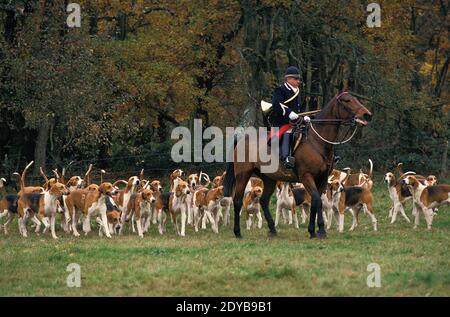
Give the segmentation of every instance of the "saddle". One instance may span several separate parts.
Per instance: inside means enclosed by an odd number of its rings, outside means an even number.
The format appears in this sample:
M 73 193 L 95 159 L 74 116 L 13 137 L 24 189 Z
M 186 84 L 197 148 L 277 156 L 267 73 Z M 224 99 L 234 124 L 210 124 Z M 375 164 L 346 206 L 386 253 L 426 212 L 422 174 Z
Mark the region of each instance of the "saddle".
M 300 144 L 303 138 L 305 138 L 306 140 L 308 130 L 308 126 L 302 121 L 304 120 L 297 120 L 300 121 L 293 124 L 291 124 L 292 130 L 292 139 L 290 153 L 294 153 Z M 272 135 L 272 131 L 268 131 L 268 146 L 271 146 L 272 141 L 276 136 L 277 135 Z M 280 146 L 281 138 L 278 139 L 279 144 Z M 283 132 L 284 133 L 281 129 L 279 130 Z
M 308 125 L 304 123 L 302 119 L 301 119 L 294 123 L 291 123 L 292 131 L 292 138 L 290 142 L 290 146 L 289 153 L 287 160 L 291 166 L 288 168 L 285 167 L 285 164 L 280 164 L 281 168 L 280 171 L 285 175 L 291 175 L 293 170 L 295 166 L 295 159 L 293 156 L 293 154 L 303 140 L 307 138 Z M 268 146 L 272 145 L 271 144 L 271 140 L 276 136 L 274 135 L 269 138 L 268 142 Z M 281 146 L 281 138 L 277 141 L 279 142 L 279 146 Z

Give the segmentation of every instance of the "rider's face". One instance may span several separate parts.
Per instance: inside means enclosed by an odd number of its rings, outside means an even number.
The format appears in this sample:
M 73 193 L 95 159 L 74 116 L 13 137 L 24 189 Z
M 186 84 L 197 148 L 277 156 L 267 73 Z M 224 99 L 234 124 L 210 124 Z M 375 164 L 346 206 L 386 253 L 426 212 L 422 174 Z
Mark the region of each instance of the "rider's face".
M 292 87 L 297 88 L 299 87 L 301 82 L 300 78 L 290 77 L 289 78 L 288 76 L 287 81 Z

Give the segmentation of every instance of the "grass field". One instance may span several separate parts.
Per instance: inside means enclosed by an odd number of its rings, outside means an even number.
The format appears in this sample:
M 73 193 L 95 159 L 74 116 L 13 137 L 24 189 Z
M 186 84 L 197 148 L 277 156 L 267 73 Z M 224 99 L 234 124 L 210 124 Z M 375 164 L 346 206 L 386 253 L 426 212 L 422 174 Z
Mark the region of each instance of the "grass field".
M 353 232 L 348 232 L 351 222 L 351 215 L 346 216 L 345 233 L 339 235 L 333 225 L 326 240 L 309 240 L 306 225 L 300 225 L 300 231 L 284 224 L 278 227 L 278 236 L 273 239 L 268 239 L 266 222 L 261 230 L 247 231 L 242 223 L 244 239 L 235 240 L 231 227 L 221 228 L 218 236 L 209 229 L 196 234 L 189 226 L 186 238 L 178 237 L 169 223 L 167 235 L 160 236 L 154 226 L 143 240 L 129 233 L 111 240 L 100 238 L 93 231 L 89 237 L 74 238 L 58 231 L 59 241 L 54 241 L 49 234 L 37 236 L 31 230 L 28 239 L 19 237 L 16 222 L 11 226 L 9 236 L 0 233 L 0 296 L 243 296 L 450 296 L 450 206 L 442 206 L 434 220 L 432 232 L 427 231 L 422 214 L 420 228 L 415 230 L 400 216 L 395 224 L 389 225 L 387 215 L 390 203 L 386 187 L 378 182 L 374 188 L 376 218 L 379 223 L 379 232 L 373 232 L 369 218 L 362 213 L 360 217 L 361 225 Z M 81 288 L 69 288 L 66 284 L 67 273 L 66 268 L 71 262 L 81 265 Z M 366 270 L 369 263 L 378 263 L 381 269 L 381 288 L 368 288 L 366 280 L 371 273 Z M 411 215 L 411 206 L 409 202 L 406 214 Z

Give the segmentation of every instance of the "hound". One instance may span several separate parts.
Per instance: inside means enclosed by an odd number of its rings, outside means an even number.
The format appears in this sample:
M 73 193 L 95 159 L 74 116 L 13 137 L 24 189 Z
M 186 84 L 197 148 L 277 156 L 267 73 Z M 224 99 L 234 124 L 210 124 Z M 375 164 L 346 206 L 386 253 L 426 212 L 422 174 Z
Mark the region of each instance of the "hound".
M 412 198 L 410 191 L 400 183 L 403 178 L 409 174 L 403 174 L 398 182 L 394 175 L 391 171 L 385 174 L 383 181 L 388 185 L 389 194 L 393 204 L 389 212 L 389 216 L 391 219 L 391 225 L 396 221 L 397 214 L 399 210 L 402 215 L 409 224 L 410 220 L 406 214 L 404 210 L 404 205 L 406 201 Z M 415 205 L 413 203 L 413 209 L 415 209 Z
M 327 183 L 326 191 L 321 195 L 322 205 L 323 211 L 326 216 L 327 220 L 327 229 L 328 231 L 331 227 L 333 218 L 333 207 L 332 209 L 333 203 L 333 199 L 331 189 L 331 182 Z M 339 224 L 339 219 L 336 219 L 337 224 Z
M 41 187 L 43 187 L 45 191 L 49 191 L 52 186 L 58 182 L 60 182 L 60 179 L 56 169 L 52 171 L 56 174 L 56 178 L 52 178 L 48 179 L 47 175 L 43 172 L 42 167 L 40 167 L 40 172 L 45 181 L 44 185 Z M 65 219 L 65 215 L 63 207 L 64 205 L 63 200 L 64 200 L 66 196 L 62 195 L 57 201 L 57 212 L 61 214 L 62 214 L 61 226 L 64 231 L 67 233 L 68 229 L 65 225 L 66 223 Z
M 437 185 L 437 177 L 434 175 L 430 175 L 426 178 L 425 185 L 428 186 L 432 186 Z
M 66 184 L 66 186 L 70 192 L 71 192 L 76 189 L 82 188 L 82 186 L 84 182 L 83 178 L 82 178 L 79 176 L 72 176 Z
M 280 216 L 283 216 L 284 224 L 288 223 L 287 222 L 287 218 L 289 219 L 288 225 L 291 225 L 293 216 L 291 211 L 294 204 L 294 198 L 293 198 L 289 183 L 285 182 L 277 182 L 276 187 L 277 191 L 276 192 L 276 196 L 277 202 L 276 209 L 275 226 L 278 226 Z M 294 217 L 294 224 L 298 229 L 298 220 L 296 214 Z M 286 218 L 286 211 L 290 214 Z
M 134 218 L 136 221 L 137 229 L 139 237 L 143 238 L 143 227 L 145 228 L 145 224 L 151 219 L 152 213 L 151 215 L 152 210 L 151 205 L 155 203 L 156 200 L 151 189 L 144 189 L 142 191 L 132 195 L 128 203 L 128 207 L 127 209 L 129 213 L 129 218 Z M 144 227 L 142 223 L 142 221 L 144 223 Z
M 206 200 L 206 196 L 209 191 L 209 189 L 205 187 L 206 188 L 201 188 L 195 191 L 192 195 L 193 195 L 192 202 L 193 216 L 193 220 L 194 228 L 195 232 L 198 232 L 199 223 L 201 219 L 203 219 L 207 206 Z
M 192 225 L 194 226 L 195 232 L 198 232 L 198 228 L 200 220 L 203 219 L 207 206 L 206 196 L 209 191 L 208 185 L 211 183 L 208 175 L 200 171 L 199 179 L 199 183 L 194 186 L 190 185 L 191 192 L 190 196 L 191 196 L 190 208 L 192 212 Z M 201 183 L 202 178 L 206 179 L 207 183 L 203 186 Z
M 7 194 L 4 185 L 7 181 L 3 178 L 0 178 L 0 219 L 7 216 L 7 219 L 3 226 L 4 232 L 6 236 L 8 233 L 7 226 L 13 219 L 17 213 L 17 207 L 18 195 L 14 194 Z M 0 224 L 0 229 L 2 227 Z
M 84 179 L 79 176 L 74 176 L 70 177 L 69 181 L 66 183 L 64 179 L 65 177 L 65 168 L 63 168 L 61 176 L 58 173 L 57 169 L 53 170 L 57 181 L 65 185 L 69 193 L 77 189 L 83 188 L 84 183 Z M 71 228 L 68 224 L 71 220 L 65 218 L 67 214 L 64 209 L 65 204 L 64 202 L 68 195 L 63 195 L 58 202 L 58 212 L 62 214 L 61 225 L 62 229 L 66 232 L 70 232 Z M 41 168 L 41 173 L 45 180 L 47 180 L 47 176 L 43 172 Z M 92 169 L 92 164 L 91 164 L 86 175 L 88 175 Z M 51 178 L 49 181 L 51 182 Z M 88 189 L 90 185 L 89 184 Z
M 110 234 L 119 234 L 117 233 L 119 232 L 121 225 L 122 227 L 120 210 L 119 209 L 112 199 L 108 196 L 107 195 L 105 201 L 106 207 L 106 211 L 108 226 Z M 99 237 L 102 237 L 106 233 L 104 229 L 104 225 L 100 217 L 97 216 L 96 221 L 99 227 L 98 229 L 99 235 Z
M 18 172 L 12 173 L 18 177 L 20 185 L 20 190 L 18 194 L 18 202 L 17 213 L 19 218 L 18 223 L 20 233 L 23 237 L 27 237 L 26 220 L 29 214 L 27 206 L 28 200 L 24 198 L 27 194 L 36 193 L 40 194 L 44 192 L 44 188 L 42 187 L 29 186 L 25 186 L 25 182 L 27 171 L 35 161 L 31 161 L 25 168 L 21 174 L 17 173 Z M 39 232 L 40 224 L 41 224 L 35 213 L 33 213 L 33 217 L 31 219 L 36 225 L 36 232 Z M 21 202 L 19 205 L 19 200 Z
M 377 231 L 377 221 L 373 212 L 373 194 L 366 188 L 358 186 L 349 187 L 345 187 L 338 181 L 333 181 L 331 185 L 331 189 L 333 197 L 333 209 L 336 217 L 339 221 L 338 228 L 339 232 L 343 232 L 344 224 L 344 212 L 348 209 L 354 209 L 353 214 L 353 222 L 350 231 L 353 231 L 358 224 L 358 218 L 361 207 L 367 213 L 372 222 L 374 231 Z
M 223 225 L 225 225 L 226 226 L 230 224 L 230 212 L 231 206 L 233 203 L 233 201 L 231 197 L 223 197 L 220 203 L 221 207 L 225 208 L 224 209 L 223 214 Z M 223 181 L 225 177 L 226 173 L 227 172 L 223 172 L 223 174 L 215 177 L 213 180 L 213 188 L 216 188 L 220 186 L 223 186 Z
M 285 210 L 288 211 L 288 225 L 292 224 L 293 219 L 295 228 L 299 228 L 298 220 L 296 212 L 296 207 L 300 206 L 302 211 L 302 223 L 305 223 L 307 217 L 304 208 L 305 207 L 309 210 L 311 203 L 311 197 L 304 188 L 302 184 L 300 183 L 294 187 L 290 184 L 285 182 L 277 182 L 277 205 L 275 222 L 275 226 L 277 226 L 279 219 L 280 215 L 283 216 L 284 223 L 286 224 L 286 217 L 284 213 Z
M 294 226 L 299 229 L 298 223 L 298 219 L 296 214 L 292 215 L 295 210 L 293 208 L 294 204 L 294 198 L 289 183 L 285 182 L 277 182 L 276 186 L 277 190 L 276 195 L 277 202 L 276 209 L 275 226 L 278 226 L 280 216 L 283 216 L 284 224 L 286 224 L 288 219 L 288 224 L 291 225 L 294 217 Z M 288 213 L 288 217 L 286 217 L 286 210 Z
M 151 218 L 147 219 L 145 224 L 144 225 L 144 233 L 147 232 L 151 221 L 153 224 L 157 224 L 158 218 L 158 214 L 156 206 L 156 202 L 163 191 L 163 189 L 159 180 L 153 180 L 146 185 L 148 186 L 144 186 L 144 189 L 151 189 L 155 198 L 155 202 L 151 204 Z
M 130 199 L 132 195 L 133 194 L 137 192 L 141 183 L 140 179 L 136 176 L 131 176 L 128 181 L 124 191 L 120 191 L 118 199 L 117 198 L 116 203 L 120 209 L 122 213 L 121 214 L 121 223 L 125 223 L 126 219 L 128 219 L 128 204 Z M 119 235 L 121 235 L 124 228 L 122 225 L 119 231 Z M 117 186 L 116 185 L 119 181 L 114 183 L 113 187 Z
M 187 179 L 188 185 L 189 185 L 190 193 L 187 197 L 188 208 L 187 223 L 187 224 L 192 225 L 193 223 L 193 194 L 195 190 L 195 189 L 199 183 L 199 175 L 197 174 L 190 174 Z
M 176 228 L 177 234 L 181 236 L 185 236 L 185 228 L 186 224 L 188 207 L 187 202 L 187 197 L 190 193 L 188 183 L 180 179 L 175 179 L 174 182 L 174 188 L 173 186 L 174 191 L 169 200 L 169 211 Z M 179 229 L 177 218 L 178 213 L 181 215 L 181 232 Z
M 294 202 L 292 214 L 296 214 L 295 208 L 300 207 L 301 207 L 302 215 L 301 214 L 302 220 L 302 224 L 306 223 L 307 213 L 310 213 L 311 203 L 311 197 L 307 191 L 304 187 L 302 183 L 297 183 L 297 185 L 293 185 L 291 189 L 294 200 Z M 323 217 L 325 225 L 327 225 L 327 216 L 324 210 L 323 213 Z M 305 208 L 306 210 L 308 212 L 305 212 Z
M 169 214 L 169 202 L 172 198 L 174 193 L 170 192 L 164 192 L 162 193 L 161 193 L 156 196 L 156 200 L 154 206 L 157 217 L 158 227 L 159 232 L 161 235 L 164 233 L 167 214 Z
M 4 224 L 3 223 L 4 234 L 7 235 L 8 231 L 7 227 L 9 224 L 13 219 L 17 213 L 18 201 L 18 196 L 14 194 L 6 194 L 0 201 L 0 219 L 4 217 L 8 217 L 7 218 Z M 3 225 L 0 225 L 0 230 L 2 226 Z
M 351 174 L 349 169 L 348 173 L 349 173 L 346 178 L 346 181 L 344 182 L 344 186 L 350 187 L 351 186 L 360 186 L 366 188 L 370 190 L 373 186 L 372 174 L 373 170 L 373 163 L 371 159 L 369 159 L 370 169 L 369 167 L 369 172 L 370 173 L 366 174 L 361 171 L 359 173 L 355 173 Z
M 425 217 L 427 224 L 427 229 L 431 229 L 433 217 L 433 213 L 432 208 L 436 207 L 443 204 L 450 204 L 450 185 L 442 185 L 426 186 L 419 182 L 417 178 L 413 175 L 409 175 L 401 182 L 408 186 L 412 193 L 413 198 L 413 202 L 416 206 L 417 210 L 415 217 L 415 229 L 419 224 L 419 212 L 422 211 Z
M 263 188 L 259 186 L 255 186 L 249 191 L 244 195 L 243 207 L 243 211 L 247 214 L 247 218 L 246 222 L 248 231 L 250 230 L 252 225 L 252 219 L 254 216 L 258 218 L 257 228 L 262 229 L 262 220 L 261 211 L 260 198 L 263 192 Z M 256 226 L 256 221 L 254 221 L 253 225 Z
M 248 182 L 245 189 L 244 194 L 251 191 L 254 187 L 261 187 L 262 189 L 264 188 L 264 184 L 262 180 L 258 177 L 251 177 Z
M 221 217 L 223 217 L 221 209 L 221 201 L 223 197 L 223 185 L 218 187 L 210 190 L 206 193 L 204 213 L 202 219 L 202 229 L 206 229 L 206 220 L 208 219 L 211 224 L 212 228 L 215 233 L 218 233 L 218 228 L 219 222 Z
M 170 181 L 170 192 L 174 192 L 174 185 L 175 179 L 180 178 L 181 180 L 184 176 L 185 178 L 186 173 L 180 169 L 176 169 L 171 173 L 169 177 Z
M 49 190 L 40 193 L 38 192 L 27 192 L 25 186 L 23 174 L 20 178 L 20 183 L 21 189 L 17 203 L 19 214 L 22 214 L 22 220 L 19 225 L 19 229 L 23 237 L 27 237 L 26 220 L 26 215 L 32 213 L 34 221 L 36 225 L 35 233 L 39 233 L 41 224 L 41 220 L 45 227 L 44 234 L 50 227 L 52 238 L 57 239 L 55 231 L 55 225 L 58 202 L 58 199 L 64 194 L 68 193 L 67 189 L 65 185 L 57 182 L 52 185 Z
M 112 211 L 107 211 L 107 217 L 109 232 L 112 234 L 118 233 L 118 230 L 120 230 L 121 224 L 121 220 L 120 211 L 114 210 Z M 105 235 L 104 227 L 103 223 L 100 217 L 96 217 L 96 221 L 99 227 L 98 230 L 99 233 L 99 237 L 103 237 L 104 233 Z
M 77 213 L 82 213 L 83 217 L 83 230 L 86 236 L 91 231 L 90 222 L 90 217 L 95 214 L 99 214 L 104 231 L 107 237 L 111 238 L 108 226 L 107 216 L 106 211 L 107 213 L 106 196 L 110 197 L 118 193 L 116 189 L 109 181 L 101 184 L 97 190 L 77 189 L 70 193 L 65 201 L 65 207 L 67 214 L 66 219 L 72 219 L 72 229 L 74 236 L 79 236 L 77 229 Z
M 426 179 L 425 181 L 425 185 L 428 186 L 432 186 L 437 185 L 437 177 L 434 175 L 429 175 Z M 437 215 L 438 207 L 437 209 L 436 207 L 432 209 L 433 211 L 433 215 Z
M 225 172 L 221 175 L 219 175 L 215 177 L 214 178 L 212 182 L 212 187 L 215 188 L 216 188 L 223 185 L 223 180 L 225 176 L 226 172 Z
M 329 176 L 328 181 L 330 183 L 335 180 L 337 180 L 341 182 L 346 178 L 348 174 L 347 172 L 334 169 L 333 169 Z M 345 168 L 344 170 L 349 170 L 349 168 Z

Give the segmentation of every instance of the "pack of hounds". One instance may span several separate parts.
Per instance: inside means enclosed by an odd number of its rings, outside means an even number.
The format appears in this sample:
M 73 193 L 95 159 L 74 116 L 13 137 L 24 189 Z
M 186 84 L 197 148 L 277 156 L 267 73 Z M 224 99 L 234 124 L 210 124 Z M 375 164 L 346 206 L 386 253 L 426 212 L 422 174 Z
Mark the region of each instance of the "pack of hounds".
M 83 178 L 79 176 L 73 176 L 66 182 L 64 169 L 60 177 L 55 169 L 55 177 L 49 179 L 41 169 L 41 174 L 45 183 L 41 186 L 25 186 L 27 171 L 34 162 L 30 162 L 21 173 L 15 173 L 20 184 L 20 191 L 16 194 L 7 194 L 5 188 L 6 179 L 0 178 L 0 227 L 8 235 L 8 226 L 17 214 L 19 234 L 27 238 L 27 220 L 31 220 L 35 232 L 39 234 L 43 225 L 43 234 L 49 231 L 56 240 L 56 219 L 59 214 L 61 228 L 65 233 L 80 237 L 79 228 L 87 235 L 91 230 L 91 218 L 95 217 L 99 236 L 121 235 L 126 227 L 141 238 L 148 232 L 151 225 L 157 226 L 159 233 L 164 234 L 166 230 L 166 220 L 170 217 L 178 235 L 186 236 L 186 226 L 192 226 L 196 232 L 210 226 L 213 232 L 218 233 L 220 224 L 224 226 L 230 225 L 230 209 L 233 203 L 231 197 L 224 197 L 223 185 L 224 173 L 213 178 L 202 172 L 188 175 L 180 169 L 175 170 L 169 175 L 170 190 L 165 193 L 160 180 L 145 180 L 143 169 L 139 176 L 132 176 L 127 180 L 118 180 L 114 183 L 103 182 L 103 169 L 100 185 L 90 183 L 92 164 Z M 373 225 L 373 230 L 377 231 L 377 220 L 373 209 L 372 178 L 373 162 L 369 159 L 370 166 L 368 174 L 361 171 L 353 174 L 349 168 L 342 170 L 333 170 L 328 179 L 327 191 L 322 194 L 322 210 L 327 229 L 331 228 L 334 219 L 338 231 L 343 233 L 345 214 L 347 210 L 352 217 L 351 232 L 358 226 L 359 213 L 362 209 Z M 409 224 L 411 222 L 405 211 L 405 201 L 412 200 L 412 215 L 415 219 L 414 228 L 418 227 L 420 214 L 424 216 L 428 229 L 431 229 L 433 218 L 436 214 L 438 206 L 445 203 L 450 204 L 450 185 L 437 184 L 437 178 L 432 175 L 425 177 L 410 171 L 403 174 L 400 162 L 395 171 L 386 173 L 383 180 L 387 187 L 392 204 L 388 214 L 392 224 L 397 220 L 398 211 Z M 304 224 L 311 205 L 311 197 L 301 183 L 278 182 L 276 193 L 276 209 L 275 226 L 281 221 L 299 228 L 298 210 Z M 253 176 L 249 181 L 245 190 L 242 213 L 246 216 L 246 229 L 262 228 L 263 221 L 261 214 L 260 198 L 264 190 L 262 180 Z

